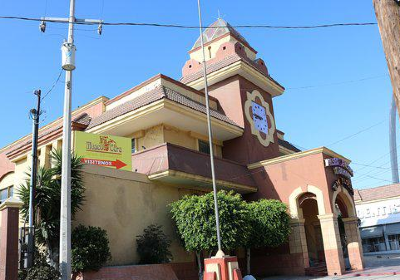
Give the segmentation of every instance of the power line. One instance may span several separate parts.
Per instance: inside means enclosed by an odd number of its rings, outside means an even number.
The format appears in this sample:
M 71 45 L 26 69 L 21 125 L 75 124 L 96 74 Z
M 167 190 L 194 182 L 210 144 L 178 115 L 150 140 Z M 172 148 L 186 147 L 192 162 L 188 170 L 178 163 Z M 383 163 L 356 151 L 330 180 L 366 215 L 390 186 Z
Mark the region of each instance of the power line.
M 375 76 L 363 78 L 356 80 L 351 80 L 339 82 L 330 83 L 326 84 L 314 85 L 305 86 L 288 88 L 285 90 L 290 90 L 307 89 L 321 87 L 325 87 L 341 85 L 346 84 L 355 83 L 370 80 L 382 78 L 388 76 L 388 74 L 384 74 L 384 75 Z
M 53 90 L 59 81 L 63 72 L 63 71 L 62 67 L 57 78 L 51 87 L 43 96 L 41 100 L 43 101 Z
M 392 167 L 387 167 L 377 166 L 365 164 L 352 162 L 352 164 L 353 164 L 366 167 L 378 169 L 390 170 L 391 168 Z M 398 167 L 397 169 L 399 170 Z M 387 164 L 386 162 L 385 164 Z
M 330 24 L 308 25 L 291 26 L 281 25 L 233 25 L 230 27 L 237 28 L 246 28 L 269 29 L 316 29 L 323 28 L 361 26 L 373 26 L 378 24 L 375 22 L 355 22 L 353 23 L 334 23 Z M 109 26 L 134 26 L 157 27 L 169 28 L 188 29 L 198 29 L 199 26 L 192 25 L 172 24 L 150 23 L 128 22 L 104 22 L 101 24 Z M 44 20 L 40 18 L 35 18 L 15 16 L 0 16 L 0 19 L 6 19 L 28 21 L 33 21 L 40 22 Z M 45 19 L 46 22 L 63 23 L 68 24 L 68 20 L 62 21 L 57 21 L 49 19 Z M 84 25 L 97 25 L 97 23 L 85 22 L 75 22 L 75 24 Z M 209 28 L 214 28 L 229 27 L 231 26 L 210 26 Z
M 329 147 L 330 147 L 339 143 L 348 139 L 356 136 L 377 126 L 387 121 L 388 120 L 384 120 L 371 126 L 361 130 L 355 133 L 343 138 L 328 145 L 326 146 Z

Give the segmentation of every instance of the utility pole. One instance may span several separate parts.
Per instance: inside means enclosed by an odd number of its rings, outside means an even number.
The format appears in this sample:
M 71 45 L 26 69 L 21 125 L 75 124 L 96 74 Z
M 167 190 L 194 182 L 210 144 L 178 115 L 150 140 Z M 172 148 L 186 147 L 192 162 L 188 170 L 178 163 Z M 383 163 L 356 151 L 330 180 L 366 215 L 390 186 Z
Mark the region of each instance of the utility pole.
M 400 0 L 373 0 L 374 7 L 377 20 L 385 53 L 392 85 L 393 89 L 393 93 L 396 101 L 397 109 L 400 110 Z
M 71 278 L 71 113 L 72 85 L 72 72 L 75 68 L 75 54 L 76 48 L 74 44 L 74 24 L 76 23 L 93 25 L 98 23 L 98 34 L 101 35 L 102 31 L 102 20 L 80 19 L 75 19 L 75 0 L 70 0 L 70 5 L 69 18 L 60 18 L 46 17 L 42 18 L 39 26 L 40 32 L 45 32 L 46 28 L 46 21 L 51 22 L 68 23 L 68 40 L 62 44 L 62 68 L 66 71 L 65 82 L 64 108 L 63 115 L 63 131 L 62 154 L 61 194 L 60 225 L 60 254 L 59 259 L 61 279 L 66 280 Z
M 215 172 L 214 162 L 213 139 L 213 135 L 212 131 L 210 111 L 209 100 L 208 84 L 207 75 L 207 68 L 203 36 L 202 20 L 201 7 L 200 0 L 198 0 L 198 9 L 200 36 L 202 50 L 203 62 L 203 70 L 204 86 L 206 106 L 207 119 L 208 131 L 209 144 L 210 148 L 210 160 L 211 170 L 213 189 L 214 200 L 216 229 L 218 248 L 217 256 L 220 257 L 224 256 L 222 249 L 221 239 L 220 232 L 219 211 L 218 209 L 217 190 Z
M 41 90 L 35 90 L 34 94 L 37 98 L 37 105 L 36 109 L 30 109 L 30 115 L 33 121 L 32 140 L 32 160 L 31 173 L 29 201 L 29 206 L 28 215 L 29 219 L 28 226 L 29 224 L 28 237 L 28 253 L 26 265 L 27 269 L 28 268 L 34 267 L 35 238 L 34 240 L 35 232 L 35 227 L 34 223 L 35 219 L 35 214 L 34 210 L 36 193 L 37 177 L 38 159 L 37 155 L 38 137 L 39 123 L 41 112 Z
M 66 71 L 65 82 L 64 109 L 63 118 L 63 131 L 62 154 L 61 194 L 60 237 L 60 251 L 59 260 L 61 276 L 61 280 L 69 280 L 71 276 L 71 197 L 71 116 L 72 78 L 72 72 L 75 68 L 73 60 L 71 68 L 66 70 L 65 66 L 66 62 L 63 55 L 63 67 Z M 63 44 L 63 48 L 65 47 L 68 52 L 66 56 L 74 59 L 75 53 L 74 39 L 75 5 L 75 0 L 70 0 L 70 7 L 68 31 L 68 42 Z

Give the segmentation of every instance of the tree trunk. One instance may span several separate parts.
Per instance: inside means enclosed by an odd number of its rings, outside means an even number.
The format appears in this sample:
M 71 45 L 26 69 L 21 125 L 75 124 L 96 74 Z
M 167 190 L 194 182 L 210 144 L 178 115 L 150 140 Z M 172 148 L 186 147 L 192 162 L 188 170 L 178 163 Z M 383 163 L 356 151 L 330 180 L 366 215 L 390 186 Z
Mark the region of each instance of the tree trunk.
M 196 254 L 198 265 L 199 271 L 198 276 L 199 274 L 199 280 L 202 280 L 203 278 L 203 273 L 202 262 L 200 252 L 196 252 Z
M 59 256 L 58 251 L 59 251 L 57 246 L 52 246 L 50 242 L 47 242 L 48 259 L 48 263 L 57 270 L 59 270 Z
M 247 269 L 247 275 L 251 275 L 251 249 L 249 248 L 246 249 L 246 253 Z
M 384 50 L 385 52 L 392 85 L 398 111 L 400 112 L 400 7 L 395 0 L 373 0 L 375 12 L 379 27 Z

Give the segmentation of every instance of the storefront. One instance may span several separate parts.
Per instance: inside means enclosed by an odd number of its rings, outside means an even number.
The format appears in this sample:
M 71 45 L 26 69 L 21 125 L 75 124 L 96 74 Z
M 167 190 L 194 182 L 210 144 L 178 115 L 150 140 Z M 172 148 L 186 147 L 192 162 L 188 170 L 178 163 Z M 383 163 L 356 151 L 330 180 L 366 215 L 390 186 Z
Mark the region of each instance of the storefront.
M 364 254 L 373 254 L 379 252 L 400 252 L 400 185 L 398 184 L 357 191 L 355 196 L 357 213 L 360 220 L 360 232 L 362 240 Z

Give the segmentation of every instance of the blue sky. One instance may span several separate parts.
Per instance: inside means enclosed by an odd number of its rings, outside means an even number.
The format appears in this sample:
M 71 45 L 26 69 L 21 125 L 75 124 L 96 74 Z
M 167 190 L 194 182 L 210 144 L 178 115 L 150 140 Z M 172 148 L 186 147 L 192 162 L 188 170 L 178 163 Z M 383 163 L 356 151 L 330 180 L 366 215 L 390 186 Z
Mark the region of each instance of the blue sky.
M 352 159 L 356 175 L 353 181 L 355 187 L 364 188 L 388 184 L 392 181 L 389 168 L 388 119 L 392 92 L 385 59 L 377 26 L 368 26 L 305 30 L 238 29 L 241 33 L 259 53 L 266 63 L 272 76 L 287 88 L 286 94 L 274 99 L 276 126 L 286 133 L 286 139 L 303 148 L 326 146 Z M 102 36 L 98 36 L 92 26 L 78 26 L 76 31 L 77 67 L 74 73 L 73 108 L 80 106 L 101 95 L 113 97 L 159 72 L 178 79 L 183 65 L 188 58 L 188 52 L 198 36 L 198 30 L 167 29 L 147 27 L 105 27 Z M 49 23 L 45 34 L 39 33 L 37 22 L 27 22 L 0 20 L 1 43 L 0 48 L 2 66 L 0 72 L 0 124 L 1 130 L 0 147 L 32 131 L 28 111 L 34 104 L 33 90 L 40 87 L 45 93 L 57 78 L 60 67 L 60 46 L 67 33 L 66 25 Z M 254 0 L 244 1 L 222 0 L 203 0 L 203 15 L 205 24 L 209 24 L 216 20 L 219 11 L 223 18 L 233 25 L 256 24 L 287 25 L 306 25 L 342 22 L 376 22 L 371 1 L 360 0 L 298 1 L 276 1 Z M 197 0 L 146 1 L 108 0 L 76 0 L 76 14 L 78 18 L 100 18 L 112 22 L 152 22 L 197 25 Z M 28 0 L 0 1 L 0 15 L 36 17 L 48 16 L 67 17 L 69 1 Z M 63 77 L 46 100 L 44 106 L 46 123 L 62 115 L 63 90 Z M 353 137 L 348 136 L 372 126 L 373 127 Z

